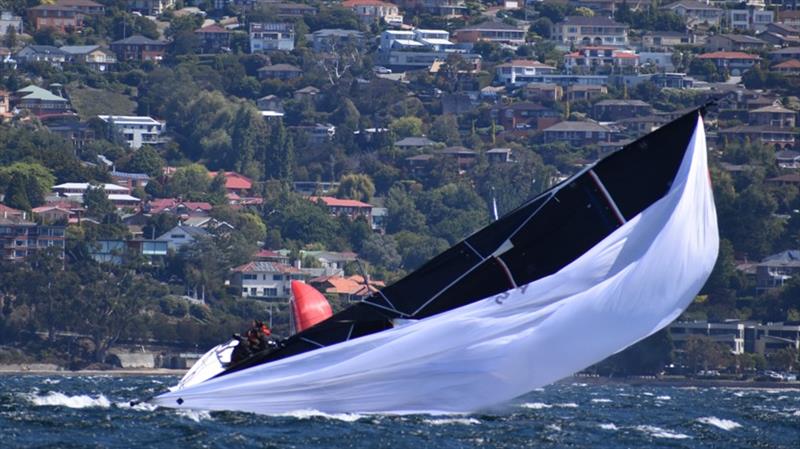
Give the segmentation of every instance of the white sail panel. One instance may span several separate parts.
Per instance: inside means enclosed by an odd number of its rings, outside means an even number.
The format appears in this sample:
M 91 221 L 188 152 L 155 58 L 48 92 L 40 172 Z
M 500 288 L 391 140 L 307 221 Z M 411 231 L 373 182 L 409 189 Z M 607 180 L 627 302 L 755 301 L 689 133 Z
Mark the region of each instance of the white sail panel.
M 268 414 L 311 409 L 329 413 L 419 413 L 470 412 L 508 400 L 580 370 L 658 331 L 677 317 L 693 299 L 710 274 L 716 260 L 719 242 L 715 210 L 708 172 L 704 131 L 700 117 L 680 168 L 668 194 L 620 227 L 583 255 L 554 274 L 493 297 L 385 331 L 236 372 L 158 396 L 153 402 L 170 407 L 215 410 L 237 410 Z

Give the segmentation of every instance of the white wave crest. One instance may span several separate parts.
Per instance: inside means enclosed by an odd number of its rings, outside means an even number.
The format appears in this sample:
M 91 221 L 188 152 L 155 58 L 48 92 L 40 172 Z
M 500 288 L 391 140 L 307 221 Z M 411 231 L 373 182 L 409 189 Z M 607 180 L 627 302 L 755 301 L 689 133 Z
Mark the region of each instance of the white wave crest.
M 562 429 L 559 425 L 555 424 L 550 424 L 545 427 L 549 430 L 551 430 L 556 432 L 560 432 Z
M 158 407 L 153 404 L 145 402 L 139 402 L 133 405 L 129 402 L 119 402 L 115 403 L 116 408 L 125 409 L 130 409 L 132 410 L 149 412 L 156 410 Z
M 187 418 L 193 421 L 198 423 L 203 420 L 213 420 L 213 419 L 208 411 L 187 409 L 177 409 L 176 412 L 177 415 Z
M 723 430 L 729 431 L 743 426 L 736 422 L 731 420 L 718 418 L 713 416 L 709 417 L 702 417 L 697 419 L 697 421 L 703 424 L 710 425 L 719 428 Z
M 644 433 L 648 434 L 654 438 L 675 439 L 690 439 L 691 436 L 684 434 L 675 432 L 655 426 L 645 425 L 635 426 L 635 429 Z
M 671 400 L 671 397 L 667 395 L 663 395 L 662 396 L 658 396 L 657 395 L 656 400 L 658 400 L 664 401 Z
M 106 408 L 110 407 L 111 402 L 102 394 L 95 398 L 87 395 L 83 395 L 69 396 L 60 392 L 51 392 L 46 395 L 40 395 L 33 393 L 23 395 L 26 399 L 35 405 L 40 406 L 61 406 L 78 409 L 91 407 Z
M 578 404 L 574 403 L 559 403 L 554 405 L 557 407 L 564 408 L 578 408 Z
M 425 423 L 431 425 L 473 425 L 480 424 L 480 421 L 474 418 L 441 418 L 439 419 L 426 419 L 422 421 Z
M 548 409 L 553 407 L 552 405 L 544 403 L 535 402 L 533 403 L 524 403 L 519 406 L 521 407 L 536 410 L 544 409 Z
M 618 427 L 613 423 L 601 423 L 603 424 L 599 424 L 599 427 L 604 430 L 609 430 L 613 431 L 618 430 Z
M 347 422 L 354 422 L 366 416 L 353 413 L 348 413 L 330 414 L 315 410 L 299 410 L 297 411 L 276 415 L 276 416 L 293 417 L 291 418 L 301 419 L 322 418 Z
M 44 384 L 50 385 L 54 385 L 59 383 L 62 381 L 59 379 L 55 379 L 45 378 L 43 381 Z
M 594 398 L 596 399 L 592 399 L 591 402 L 596 403 L 609 403 L 614 402 L 610 399 L 604 398 Z
M 792 416 L 799 416 L 800 418 L 800 410 L 797 410 L 792 413 Z

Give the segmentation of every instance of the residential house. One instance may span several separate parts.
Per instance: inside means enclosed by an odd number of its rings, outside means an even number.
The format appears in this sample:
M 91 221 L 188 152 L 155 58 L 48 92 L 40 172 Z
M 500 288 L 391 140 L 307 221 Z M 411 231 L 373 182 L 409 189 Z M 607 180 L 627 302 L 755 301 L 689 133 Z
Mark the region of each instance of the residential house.
M 283 20 L 284 19 L 289 19 L 296 20 L 308 16 L 313 16 L 317 14 L 317 8 L 313 6 L 305 4 L 292 2 L 280 2 L 276 3 L 270 2 L 269 7 L 274 13 L 276 18 Z
M 330 142 L 335 135 L 336 127 L 329 123 L 318 123 L 311 125 L 304 125 L 290 126 L 289 129 L 305 136 L 309 143 L 316 144 L 320 144 Z
M 688 76 L 684 73 L 667 72 L 663 73 L 657 73 L 649 76 L 649 80 L 658 87 L 661 88 L 688 89 L 693 87 L 695 82 L 694 78 Z
M 778 8 L 777 14 L 777 18 L 776 22 L 782 23 L 787 25 L 796 27 L 800 27 L 800 8 L 795 10 L 789 9 Z M 796 3 L 798 0 L 790 0 Z
M 629 26 L 625 24 L 617 22 L 607 17 L 597 16 L 590 17 L 578 16 L 566 16 L 563 21 L 554 24 L 552 33 L 553 39 L 564 44 L 579 45 L 612 46 L 624 46 L 628 44 L 628 36 Z
M 790 128 L 784 128 L 765 125 L 741 125 L 730 128 L 718 130 L 718 135 L 722 145 L 727 141 L 749 142 L 758 143 L 765 146 L 769 145 L 778 150 L 793 148 L 796 142 L 798 132 Z
M 57 185 L 52 188 L 53 192 L 64 198 L 82 201 L 84 195 L 87 190 L 102 187 L 108 198 L 117 208 L 134 208 L 139 206 L 142 200 L 129 194 L 132 192 L 126 187 L 120 186 L 115 184 L 107 183 L 98 186 L 87 183 L 70 182 Z
M 754 66 L 761 59 L 756 55 L 741 52 L 725 51 L 718 51 L 716 52 L 702 54 L 697 57 L 698 59 L 711 61 L 716 66 L 720 69 L 726 69 L 732 76 L 739 76 Z
M 564 142 L 572 145 L 579 146 L 588 145 L 611 141 L 612 130 L 606 126 L 591 122 L 581 121 L 562 121 L 543 130 L 543 138 L 545 143 L 551 143 Z
M 727 347 L 733 354 L 754 353 L 764 355 L 786 348 L 800 349 L 800 324 L 786 322 L 768 323 L 764 324 L 750 321 L 727 321 L 718 323 L 703 321 L 675 322 L 669 326 L 670 337 L 679 352 L 684 351 L 686 343 L 693 336 L 702 336 Z M 780 274 L 781 269 L 777 269 L 774 276 L 776 284 L 781 284 L 792 276 Z M 791 267 L 785 271 L 794 273 L 797 268 Z M 768 289 L 759 289 L 763 291 Z
M 68 100 L 47 90 L 34 85 L 30 85 L 17 91 L 16 96 L 15 107 L 19 109 L 25 109 L 39 117 L 64 115 L 70 113 L 70 104 Z
M 381 0 L 346 0 L 341 3 L 342 7 L 353 10 L 362 22 L 366 24 L 370 24 L 382 21 L 389 25 L 396 26 L 400 26 L 403 22 L 403 18 L 397 5 Z
M 357 200 L 343 199 L 327 196 L 311 196 L 307 198 L 314 203 L 322 203 L 332 216 L 345 216 L 351 219 L 362 217 L 371 225 L 371 217 L 373 206 Z
M 66 55 L 66 61 L 72 63 L 86 66 L 94 70 L 103 72 L 109 70 L 117 61 L 114 53 L 97 45 L 86 45 L 84 46 L 63 46 L 58 49 Z
M 10 92 L 0 89 L 0 123 L 14 116 L 10 106 Z
M 796 125 L 797 112 L 783 107 L 779 105 L 771 105 L 749 111 L 749 117 L 748 124 L 753 125 L 763 125 L 780 128 L 794 128 Z
M 597 120 L 604 121 L 615 121 L 621 119 L 649 115 L 654 111 L 651 105 L 641 100 L 615 100 L 609 99 L 607 100 L 602 100 L 594 104 L 592 110 L 592 117 Z
M 602 85 L 587 85 L 576 84 L 572 85 L 568 85 L 565 94 L 567 100 L 572 102 L 577 101 L 590 101 L 600 96 L 608 94 L 608 90 L 606 86 Z
M 256 104 L 257 108 L 261 111 L 273 111 L 282 113 L 284 112 L 284 108 L 282 100 L 278 96 L 271 94 L 260 98 L 256 100 Z
M 557 84 L 551 83 L 529 83 L 522 87 L 522 95 L 524 99 L 535 101 L 551 101 L 556 102 L 561 100 L 564 94 L 563 88 Z
M 161 198 L 151 200 L 143 207 L 144 211 L 153 215 L 167 213 L 175 215 L 184 219 L 189 217 L 198 216 L 208 216 L 213 208 L 211 204 L 207 202 L 199 202 L 183 201 L 177 198 Z
M 363 32 L 356 30 L 334 29 L 322 29 L 316 31 L 311 34 L 312 38 L 312 47 L 315 52 L 335 52 L 340 50 L 350 48 L 357 49 L 361 49 L 365 46 L 366 39 Z
M 234 230 L 236 227 L 225 221 L 218 220 L 212 217 L 206 216 L 192 216 L 181 220 L 181 223 L 186 226 L 195 227 L 205 229 L 208 231 L 213 231 L 216 235 L 227 234 Z
M 56 47 L 47 45 L 27 45 L 16 53 L 15 56 L 16 61 L 22 64 L 29 64 L 37 62 L 45 62 L 60 68 L 67 59 L 67 54 L 63 51 Z
M 385 65 L 396 70 L 415 70 L 429 68 L 436 64 L 440 64 L 445 61 L 451 55 L 455 53 L 459 55 L 467 65 L 467 71 L 474 72 L 480 70 L 481 64 L 481 56 L 477 54 L 446 51 L 397 50 L 399 51 L 391 51 L 384 60 Z
M 162 242 L 166 242 L 169 250 L 178 251 L 182 248 L 188 245 L 192 245 L 202 239 L 210 238 L 210 234 L 205 229 L 183 225 L 179 224 L 157 238 L 156 240 Z
M 290 258 L 287 252 L 286 256 L 280 252 L 275 251 L 267 249 L 260 249 L 253 257 L 253 261 L 275 262 L 287 265 L 290 264 Z
M 32 213 L 43 223 L 48 224 L 68 224 L 72 213 L 70 209 L 64 208 L 57 206 L 46 205 L 38 207 L 32 209 Z
M 800 46 L 796 46 L 794 47 L 789 47 L 771 51 L 769 54 L 770 56 L 770 60 L 774 62 L 782 62 L 794 59 L 800 60 Z
M 221 172 L 225 179 L 225 188 L 228 193 L 239 195 L 248 195 L 253 186 L 253 181 L 249 178 L 241 174 L 231 171 Z M 216 177 L 219 172 L 209 172 L 209 175 L 212 179 Z
M 76 9 L 85 15 L 103 15 L 105 12 L 105 6 L 91 0 L 56 0 L 54 5 Z
M 695 44 L 696 38 L 694 34 L 685 32 L 665 31 L 647 31 L 642 36 L 642 49 L 652 51 L 670 51 L 674 49 L 678 46 L 685 46 Z
M 733 30 L 763 32 L 774 20 L 774 11 L 768 10 L 761 8 L 749 8 L 747 9 L 730 9 L 726 10 L 725 20 L 727 27 Z
M 99 239 L 96 243 L 89 251 L 91 256 L 96 262 L 103 263 L 108 263 L 118 265 L 131 258 L 142 257 L 149 259 L 166 256 L 168 253 L 168 242 L 164 241 L 137 238 L 128 240 L 116 239 Z
M 303 261 L 309 258 L 314 259 L 322 268 L 319 275 L 343 275 L 345 269 L 347 265 L 358 260 L 358 254 L 351 252 L 317 251 L 300 250 L 300 256 Z M 301 268 L 306 272 L 312 272 L 307 268 Z M 282 253 L 287 250 L 281 250 Z
M 745 323 L 740 322 L 711 323 L 704 321 L 697 322 L 677 322 L 673 323 L 669 326 L 669 330 L 671 339 L 674 343 L 676 350 L 680 352 L 685 350 L 687 342 L 692 338 L 696 338 L 700 336 L 713 340 L 716 344 L 725 346 L 729 350 L 731 354 L 739 355 L 745 353 L 745 341 L 747 333 Z
M 421 7 L 422 10 L 430 14 L 446 18 L 451 18 L 465 16 L 468 12 L 465 0 L 401 0 L 397 2 L 400 3 L 406 8 L 415 7 Z
M 27 221 L 25 213 L 21 215 L 14 209 L 3 206 L 0 210 L 0 253 L 5 261 L 21 261 L 34 254 L 39 250 L 49 248 L 55 248 L 60 257 L 64 258 L 65 227 L 56 225 L 38 225 L 31 221 Z
M 721 24 L 724 11 L 707 3 L 693 0 L 682 0 L 660 7 L 661 10 L 671 11 L 684 19 L 689 28 L 695 28 L 701 25 L 706 26 L 718 26 Z
M 639 65 L 639 56 L 633 50 L 623 50 L 612 47 L 604 46 L 587 46 L 570 53 L 564 55 L 566 73 L 596 73 L 601 71 L 610 72 L 623 72 L 630 73 L 636 71 Z
M 53 224 L 59 222 L 63 219 L 63 213 L 59 211 L 67 211 L 67 223 L 72 224 L 79 224 L 86 210 L 80 201 L 76 201 L 74 197 L 67 198 L 48 199 L 45 204 L 31 210 L 37 216 L 42 218 L 45 223 Z
M 146 15 L 157 16 L 161 15 L 168 9 L 175 8 L 175 0 L 128 0 L 126 3 L 129 11 L 135 11 Z
M 250 49 L 252 53 L 268 51 L 293 51 L 295 43 L 295 32 L 294 25 L 289 23 L 251 23 L 249 30 Z
M 486 156 L 487 160 L 490 164 L 507 163 L 513 161 L 513 153 L 511 148 L 493 148 L 486 151 Z
M 705 44 L 706 51 L 724 51 L 728 52 L 741 51 L 753 51 L 766 48 L 767 43 L 760 39 L 743 34 L 721 34 L 708 37 Z
M 365 281 L 363 277 L 358 275 L 354 275 L 347 277 L 336 275 L 317 277 L 309 280 L 308 283 L 319 291 L 329 295 L 334 295 L 339 301 L 348 302 L 360 301 L 379 291 L 383 287 L 385 286 L 383 282 L 368 279 Z
M 497 81 L 508 86 L 519 86 L 527 84 L 531 82 L 532 77 L 543 74 L 551 74 L 556 72 L 556 68 L 535 60 L 513 60 L 508 63 L 499 64 L 495 67 L 496 77 Z
M 800 251 L 796 250 L 788 250 L 765 257 L 760 263 L 756 265 L 756 279 L 757 291 L 762 292 L 772 289 L 781 287 L 790 279 L 800 273 Z
M 295 100 L 302 101 L 314 101 L 320 93 L 320 89 L 313 86 L 307 86 L 297 90 L 293 92 L 293 96 Z
M 771 70 L 788 75 L 800 75 L 800 60 L 792 59 L 776 64 L 772 66 Z
M 258 78 L 263 80 L 266 79 L 292 80 L 301 77 L 303 73 L 302 69 L 296 66 L 289 64 L 275 64 L 265 66 L 258 69 Z
M 647 115 L 643 116 L 638 116 L 616 120 L 616 125 L 620 127 L 625 134 L 631 138 L 635 138 L 652 132 L 669 122 L 668 118 L 658 115 Z
M 469 26 L 459 29 L 454 32 L 454 38 L 457 42 L 466 43 L 475 43 L 483 41 L 493 42 L 512 45 L 521 45 L 525 44 L 526 38 L 526 31 L 515 26 L 501 22 L 493 21 L 488 21 L 475 25 Z
M 131 148 L 138 149 L 145 145 L 157 146 L 168 142 L 164 135 L 166 130 L 166 122 L 157 120 L 147 116 L 131 116 L 99 115 L 98 118 L 107 124 L 108 131 L 108 136 L 110 140 L 125 143 Z
M 225 28 L 215 23 L 203 27 L 195 31 L 195 35 L 198 39 L 202 50 L 207 53 L 216 53 L 227 50 L 230 51 L 231 32 Z
M 94 141 L 96 136 L 94 128 L 87 123 L 78 121 L 78 117 L 74 115 L 67 117 L 72 120 L 56 120 L 58 121 L 49 120 L 46 127 L 50 132 L 57 135 L 70 142 L 75 149 L 82 149 L 90 142 Z
M 275 262 L 253 261 L 232 269 L 230 285 L 238 291 L 241 297 L 269 300 L 279 300 L 288 299 L 291 294 L 291 280 L 303 280 L 305 276 L 300 269 Z
M 5 218 L 13 218 L 26 219 L 27 213 L 24 211 L 13 208 L 0 203 L 0 217 Z
M 302 195 L 308 196 L 315 195 L 321 195 L 328 196 L 336 193 L 339 187 L 339 182 L 309 181 L 296 181 L 292 183 L 294 191 Z
M 507 129 L 524 129 L 541 130 L 550 126 L 561 120 L 561 113 L 551 108 L 546 107 L 538 103 L 528 102 L 516 102 L 507 105 L 499 104 L 492 107 L 489 112 L 493 121 Z
M 163 59 L 166 48 L 166 42 L 155 40 L 139 35 L 136 35 L 110 43 L 111 50 L 115 52 L 119 60 L 146 62 L 146 61 L 159 62 Z
M 423 136 L 418 137 L 407 137 L 393 143 L 395 147 L 402 150 L 414 150 L 418 151 L 423 150 L 437 146 L 439 143 L 433 141 Z
M 72 7 L 59 6 L 58 4 L 42 4 L 28 9 L 29 20 L 33 24 L 36 31 L 46 28 L 51 28 L 61 33 L 66 33 L 71 30 L 78 30 L 82 29 L 85 15 L 78 10 Z
M 775 153 L 776 162 L 779 167 L 783 169 L 791 169 L 793 170 L 800 169 L 800 152 L 796 151 L 788 150 L 782 150 Z
M 800 27 L 795 27 L 787 25 L 771 23 L 767 26 L 765 31 L 757 36 L 771 46 L 778 46 L 783 47 L 796 46 L 800 45 Z
M 125 187 L 131 191 L 137 188 L 144 188 L 150 182 L 150 177 L 145 173 L 137 173 L 123 172 L 115 170 L 109 172 L 113 182 L 117 185 Z
M 14 15 L 13 12 L 5 11 L 0 11 L 0 36 L 6 36 L 10 29 L 14 29 L 17 34 L 23 33 L 23 22 L 22 17 Z

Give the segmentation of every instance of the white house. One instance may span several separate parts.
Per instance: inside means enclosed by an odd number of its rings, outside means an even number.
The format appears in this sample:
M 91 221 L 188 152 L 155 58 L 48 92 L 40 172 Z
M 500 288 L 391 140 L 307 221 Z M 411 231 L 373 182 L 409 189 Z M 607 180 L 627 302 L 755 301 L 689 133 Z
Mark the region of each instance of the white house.
M 130 116 L 100 115 L 97 117 L 109 125 L 109 133 L 112 140 L 122 140 L 130 147 L 134 149 L 141 148 L 144 144 L 155 146 L 167 142 L 163 135 L 167 124 L 163 121 L 159 121 L 147 116 Z
M 167 242 L 168 249 L 176 251 L 185 246 L 193 243 L 203 238 L 209 237 L 210 235 L 205 229 L 197 227 L 184 225 L 179 224 L 163 234 L 156 239 L 158 241 L 163 241 Z
M 232 269 L 232 278 L 230 283 L 232 287 L 237 288 L 242 298 L 279 299 L 284 299 L 289 297 L 291 293 L 291 280 L 301 280 L 305 277 L 300 269 L 280 263 L 261 261 L 253 261 Z
M 282 51 L 293 51 L 295 43 L 295 30 L 293 24 L 285 23 L 251 23 L 249 31 L 250 47 L 252 53 L 277 50 Z
M 549 74 L 555 73 L 556 68 L 542 63 L 535 60 L 513 60 L 506 63 L 500 64 L 496 66 L 496 80 L 501 83 L 510 86 L 520 86 L 525 85 L 531 82 L 531 77 L 538 75 Z
M 2 11 L 0 14 L 0 36 L 5 36 L 8 32 L 8 30 L 13 28 L 18 34 L 23 32 L 23 21 L 20 16 L 16 16 L 11 12 L 6 11 Z

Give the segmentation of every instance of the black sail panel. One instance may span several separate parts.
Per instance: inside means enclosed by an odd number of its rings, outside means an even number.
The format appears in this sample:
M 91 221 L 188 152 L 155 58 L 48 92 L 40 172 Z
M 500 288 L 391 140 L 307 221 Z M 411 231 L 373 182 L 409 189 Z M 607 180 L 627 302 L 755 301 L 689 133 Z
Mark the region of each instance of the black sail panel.
M 414 272 L 378 293 L 316 325 L 283 341 L 282 348 L 269 354 L 257 356 L 220 374 L 224 375 L 230 372 L 388 329 L 395 318 L 422 318 L 462 306 L 554 273 L 573 261 L 624 223 L 664 196 L 669 189 L 684 156 L 700 110 L 696 110 L 635 141 L 590 168 L 533 199 L 436 257 Z

